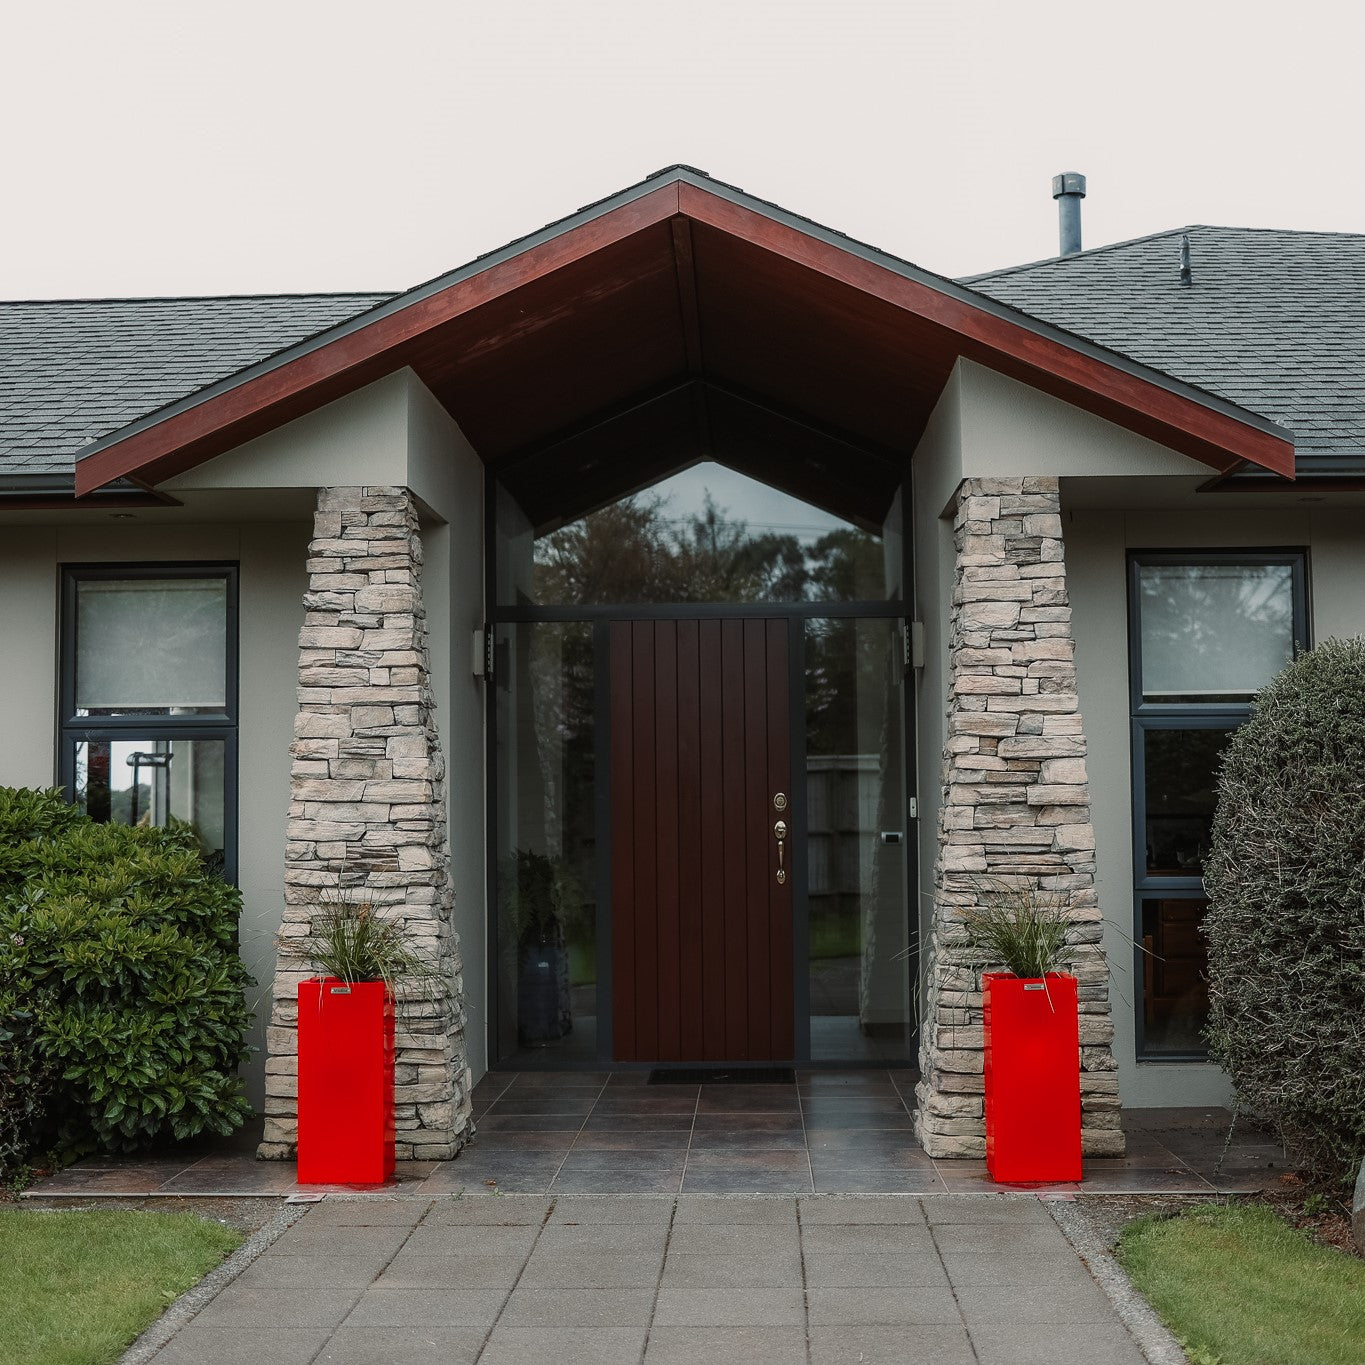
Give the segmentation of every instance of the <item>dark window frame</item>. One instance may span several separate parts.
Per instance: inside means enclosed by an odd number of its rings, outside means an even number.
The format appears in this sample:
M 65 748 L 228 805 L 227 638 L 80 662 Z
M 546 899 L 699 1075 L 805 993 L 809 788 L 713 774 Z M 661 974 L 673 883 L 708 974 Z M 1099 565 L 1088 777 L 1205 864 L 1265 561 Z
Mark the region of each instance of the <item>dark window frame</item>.
M 78 743 L 117 740 L 143 734 L 150 739 L 217 740 L 224 742 L 224 878 L 236 883 L 238 842 L 238 764 L 240 659 L 239 564 L 227 561 L 138 561 L 123 562 L 75 563 L 61 565 L 58 676 L 58 781 L 69 802 L 75 802 L 75 756 Z M 77 715 L 75 701 L 78 641 L 77 593 L 80 582 L 137 579 L 223 579 L 226 589 L 225 707 L 222 716 L 127 715 L 94 717 Z
M 1129 550 L 1127 557 L 1127 605 L 1128 617 L 1133 879 L 1133 968 L 1136 1059 L 1140 1062 L 1208 1061 L 1207 1050 L 1158 1051 L 1147 1048 L 1145 1021 L 1145 968 L 1143 943 L 1143 904 L 1164 899 L 1204 899 L 1203 875 L 1151 874 L 1147 868 L 1146 843 L 1147 815 L 1146 736 L 1155 731 L 1237 729 L 1251 717 L 1253 694 L 1239 702 L 1150 702 L 1143 697 L 1139 580 L 1141 568 L 1153 565 L 1287 565 L 1291 570 L 1294 658 L 1310 647 L 1308 550 L 1302 547 L 1260 547 L 1251 549 Z

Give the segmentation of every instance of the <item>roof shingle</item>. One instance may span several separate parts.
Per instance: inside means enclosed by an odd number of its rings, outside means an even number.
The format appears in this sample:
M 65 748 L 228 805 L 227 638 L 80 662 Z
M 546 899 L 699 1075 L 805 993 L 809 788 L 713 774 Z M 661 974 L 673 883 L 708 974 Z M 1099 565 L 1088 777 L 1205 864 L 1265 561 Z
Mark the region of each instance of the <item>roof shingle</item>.
M 1293 432 L 1301 469 L 1340 467 L 1350 455 L 1365 455 L 1365 235 L 1192 225 L 1131 241 L 960 280 L 962 284 L 1262 415 Z M 1192 285 L 1180 282 L 1181 237 L 1189 234 Z
M 370 308 L 391 296 L 387 294 L 350 294 L 0 303 L 0 476 L 69 474 L 83 446 L 139 417 Z

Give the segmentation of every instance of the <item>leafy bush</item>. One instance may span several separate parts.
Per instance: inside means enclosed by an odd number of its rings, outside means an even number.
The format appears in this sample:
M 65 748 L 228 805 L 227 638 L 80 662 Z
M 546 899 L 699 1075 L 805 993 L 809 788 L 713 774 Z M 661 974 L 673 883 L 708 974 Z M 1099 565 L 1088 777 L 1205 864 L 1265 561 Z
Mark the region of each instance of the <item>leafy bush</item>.
M 1285 669 L 1258 697 L 1252 718 L 1229 742 L 1220 776 L 1219 797 L 1205 879 L 1211 903 L 1204 925 L 1209 947 L 1211 1053 L 1232 1078 L 1241 1107 L 1268 1123 L 1297 1158 L 1314 1171 L 1342 1177 L 1365 1150 L 1365 805 L 1365 640 L 1329 640 Z
M 7 1047 L 53 1079 L 44 1126 L 35 1113 L 8 1112 L 0 1118 L 0 1132 L 44 1127 L 43 1136 L 69 1151 L 86 1149 L 131 1150 L 161 1138 L 234 1131 L 249 1113 L 235 1071 L 247 1052 L 244 1034 L 251 1018 L 243 995 L 250 980 L 236 952 L 240 894 L 204 865 L 190 830 L 97 824 L 66 805 L 61 793 L 0 788 L 0 1020 L 14 1020 Z

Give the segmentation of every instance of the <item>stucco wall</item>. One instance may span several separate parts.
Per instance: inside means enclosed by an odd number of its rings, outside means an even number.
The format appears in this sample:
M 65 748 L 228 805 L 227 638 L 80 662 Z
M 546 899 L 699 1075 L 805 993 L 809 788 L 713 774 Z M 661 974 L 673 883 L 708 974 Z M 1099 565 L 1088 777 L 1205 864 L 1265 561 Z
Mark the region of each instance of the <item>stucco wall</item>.
M 274 970 L 274 938 L 283 905 L 284 836 L 296 674 L 297 634 L 303 618 L 302 595 L 308 582 L 304 568 L 309 527 L 290 523 L 239 525 L 149 526 L 134 522 L 85 526 L 60 525 L 7 527 L 0 541 L 0 639 L 24 644 L 0 650 L 0 693 L 7 701 L 0 715 L 0 785 L 51 786 L 56 780 L 58 569 L 66 563 L 222 560 L 239 562 L 240 610 L 239 836 L 238 879 L 243 894 L 242 955 L 258 984 L 253 993 L 259 1014 L 250 1039 L 255 1047 L 263 1046 L 269 986 Z M 254 1105 L 263 1100 L 262 1064 L 259 1053 L 248 1070 L 248 1091 Z
M 1104 943 L 1113 974 L 1111 996 L 1123 1103 L 1128 1106 L 1223 1103 L 1230 1094 L 1225 1077 L 1211 1064 L 1136 1062 L 1133 957 L 1132 815 L 1125 552 L 1131 548 L 1205 548 L 1306 547 L 1309 551 L 1310 623 L 1313 639 L 1365 633 L 1365 544 L 1359 512 L 1297 502 L 1292 494 L 1268 509 L 1224 508 L 1193 492 L 1191 474 L 1206 479 L 1212 472 L 1196 462 L 966 360 L 955 369 L 914 456 L 917 607 L 925 626 L 926 660 L 918 679 L 921 929 L 926 932 L 929 889 L 926 876 L 933 866 L 946 690 L 946 593 L 951 587 L 951 528 L 943 518 L 963 477 L 1061 476 L 1063 532 L 1075 631 L 1079 700 L 1088 742 L 1099 903 L 1108 923 Z M 1117 498 L 1102 493 L 1106 480 L 1122 478 L 1124 511 L 1085 505 Z

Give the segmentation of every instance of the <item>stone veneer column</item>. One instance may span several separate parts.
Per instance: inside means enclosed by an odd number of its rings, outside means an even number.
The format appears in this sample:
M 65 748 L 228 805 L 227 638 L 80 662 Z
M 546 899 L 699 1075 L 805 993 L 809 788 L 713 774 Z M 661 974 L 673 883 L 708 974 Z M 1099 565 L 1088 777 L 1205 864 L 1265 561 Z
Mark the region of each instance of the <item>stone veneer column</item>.
M 1121 1155 L 1124 1149 L 1108 992 L 1108 968 L 1100 946 L 1102 924 L 1095 891 L 1095 838 L 1090 818 L 1085 739 L 1078 702 L 1057 479 L 966 479 L 959 489 L 955 520 L 956 571 L 949 621 L 949 691 L 931 937 L 927 952 L 916 1124 L 918 1138 L 929 1156 L 984 1156 L 983 1038 L 980 985 L 960 917 L 982 877 L 1064 894 L 1079 983 L 1083 1151 L 1090 1155 Z
M 290 943 L 305 939 L 322 894 L 339 892 L 401 923 L 407 943 L 432 967 L 438 986 L 398 988 L 396 1055 L 397 1158 L 448 1159 L 472 1136 L 460 957 L 452 924 L 444 762 L 434 721 L 421 576 L 422 552 L 414 500 L 404 487 L 348 487 L 319 490 L 309 561 L 310 585 L 300 643 L 298 696 L 287 831 L 285 904 L 268 1042 L 265 1134 L 258 1155 L 278 1159 L 294 1155 L 297 1133 L 297 983 L 314 970 Z

